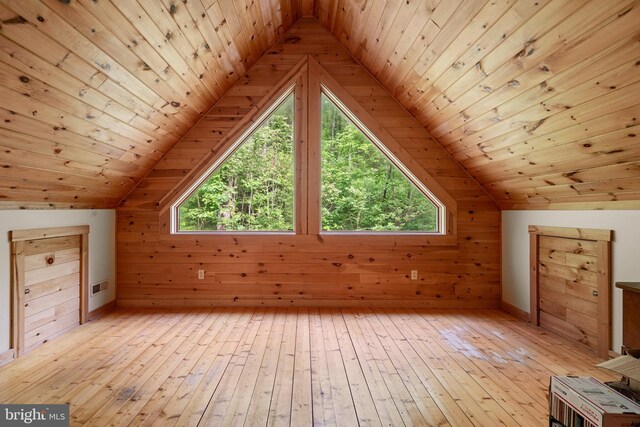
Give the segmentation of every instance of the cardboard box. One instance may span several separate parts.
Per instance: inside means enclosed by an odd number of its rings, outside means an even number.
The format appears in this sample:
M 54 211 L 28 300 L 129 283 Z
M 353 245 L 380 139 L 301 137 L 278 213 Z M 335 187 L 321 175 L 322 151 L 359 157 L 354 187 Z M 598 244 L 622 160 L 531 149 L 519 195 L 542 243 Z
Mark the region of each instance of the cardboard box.
M 567 426 L 602 427 L 640 427 L 640 406 L 592 377 L 570 377 L 552 376 L 551 380 L 549 397 L 550 401 L 550 416 Z

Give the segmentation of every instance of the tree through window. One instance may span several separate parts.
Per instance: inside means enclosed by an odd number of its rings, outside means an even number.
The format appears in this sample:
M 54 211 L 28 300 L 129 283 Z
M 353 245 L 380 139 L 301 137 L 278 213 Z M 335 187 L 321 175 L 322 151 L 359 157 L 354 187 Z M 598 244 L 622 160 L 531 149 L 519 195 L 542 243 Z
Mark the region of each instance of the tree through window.
M 296 123 L 295 120 L 309 120 L 306 114 L 294 118 L 295 104 L 302 98 L 300 86 L 293 86 L 277 98 L 231 145 L 188 190 L 171 205 L 171 232 L 298 232 L 311 234 L 337 232 L 445 234 L 445 206 L 395 156 L 328 88 L 321 84 L 321 92 L 309 93 L 309 102 L 320 103 L 320 116 L 310 123 Z M 313 131 L 302 137 L 299 144 L 294 144 L 294 128 Z M 302 111 L 318 111 L 305 107 L 303 99 L 298 107 Z M 314 135 L 317 123 L 320 118 L 320 132 Z M 366 116 L 367 123 L 372 124 L 371 118 Z M 300 168 L 310 166 L 305 172 Z
M 292 231 L 294 227 L 294 150 L 293 137 L 294 131 L 293 94 L 290 94 L 264 122 L 246 139 L 224 156 L 222 161 L 208 178 L 178 206 L 178 231 Z
M 322 209 L 321 222 L 323 231 L 382 231 L 405 232 L 438 232 L 438 209 L 430 199 L 403 173 L 381 151 L 340 109 L 324 92 L 321 97 L 321 191 Z

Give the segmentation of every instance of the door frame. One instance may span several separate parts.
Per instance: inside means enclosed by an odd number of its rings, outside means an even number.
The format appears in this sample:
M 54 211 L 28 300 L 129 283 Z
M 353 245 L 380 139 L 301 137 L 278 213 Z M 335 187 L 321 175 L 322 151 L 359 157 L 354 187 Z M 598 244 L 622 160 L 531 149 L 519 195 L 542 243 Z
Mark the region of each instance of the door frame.
M 86 322 L 88 317 L 88 303 L 89 287 L 88 272 L 89 266 L 88 235 L 90 229 L 89 225 L 77 226 L 46 228 L 22 230 L 13 230 L 9 232 L 9 239 L 11 243 L 11 343 L 15 358 L 20 356 L 24 349 L 24 302 L 25 280 L 25 257 L 24 250 L 26 241 L 72 236 L 80 236 L 80 248 L 79 323 L 82 324 Z
M 539 236 L 546 236 L 597 242 L 598 273 L 598 334 L 597 353 L 600 358 L 607 359 L 611 348 L 611 245 L 613 238 L 613 231 L 604 229 L 569 228 L 564 227 L 530 225 L 528 229 L 530 236 L 530 318 L 533 325 L 540 326 L 539 313 L 540 309 L 539 298 Z

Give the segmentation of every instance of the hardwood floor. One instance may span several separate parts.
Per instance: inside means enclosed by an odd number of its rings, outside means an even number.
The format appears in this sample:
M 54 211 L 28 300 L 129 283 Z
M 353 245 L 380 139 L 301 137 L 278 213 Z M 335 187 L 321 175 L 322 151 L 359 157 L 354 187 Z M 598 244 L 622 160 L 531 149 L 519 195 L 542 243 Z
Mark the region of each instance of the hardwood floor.
M 547 388 L 550 374 L 590 375 L 605 380 L 612 378 L 593 366 L 598 359 L 570 342 L 531 326 L 499 310 L 243 309 L 155 310 L 121 310 L 80 327 L 0 369 L 0 403 L 71 403 L 72 425 L 195 425 L 234 426 L 381 425 L 524 426 L 547 425 Z

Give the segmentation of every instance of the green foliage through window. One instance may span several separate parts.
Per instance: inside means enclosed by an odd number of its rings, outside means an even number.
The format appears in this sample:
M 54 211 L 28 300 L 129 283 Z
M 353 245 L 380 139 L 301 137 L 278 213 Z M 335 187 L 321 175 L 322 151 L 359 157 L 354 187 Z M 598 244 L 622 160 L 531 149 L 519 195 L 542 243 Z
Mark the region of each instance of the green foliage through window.
M 292 231 L 294 227 L 294 192 L 293 95 L 290 95 L 272 114 L 267 120 L 220 165 L 210 177 L 179 206 L 179 231 Z
M 177 231 L 273 231 L 290 232 L 295 229 L 295 214 L 294 95 L 290 94 L 234 151 L 227 155 L 205 181 L 178 205 Z M 324 94 L 321 98 L 321 231 L 410 232 L 438 232 L 438 208 L 332 101 L 330 97 Z
M 342 112 L 324 93 L 322 97 L 321 154 L 322 231 L 385 231 L 408 232 L 437 232 L 437 208 Z

